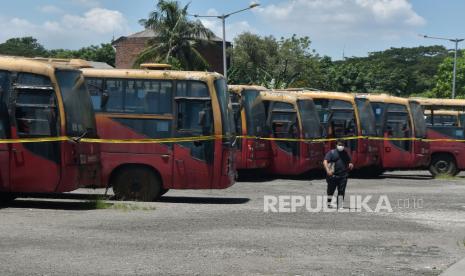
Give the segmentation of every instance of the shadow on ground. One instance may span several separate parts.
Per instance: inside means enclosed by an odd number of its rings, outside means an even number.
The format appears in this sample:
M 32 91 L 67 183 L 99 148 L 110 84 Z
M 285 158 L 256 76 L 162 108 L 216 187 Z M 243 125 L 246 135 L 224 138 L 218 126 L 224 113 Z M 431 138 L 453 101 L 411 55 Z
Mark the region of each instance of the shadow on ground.
M 244 204 L 250 201 L 250 199 L 248 198 L 238 198 L 204 197 L 194 197 L 174 196 L 164 196 L 158 200 L 158 202 L 171 203 L 175 203 L 198 204 L 222 204 L 226 205 L 235 204 Z
M 21 199 L 17 199 L 5 205 L 0 207 L 0 209 L 12 208 L 23 209 L 32 209 L 55 210 L 78 211 L 84 211 L 102 209 L 98 207 L 96 203 L 92 201 L 58 201 L 36 200 Z M 110 203 L 104 203 L 107 204 L 107 208 L 111 207 L 114 204 Z

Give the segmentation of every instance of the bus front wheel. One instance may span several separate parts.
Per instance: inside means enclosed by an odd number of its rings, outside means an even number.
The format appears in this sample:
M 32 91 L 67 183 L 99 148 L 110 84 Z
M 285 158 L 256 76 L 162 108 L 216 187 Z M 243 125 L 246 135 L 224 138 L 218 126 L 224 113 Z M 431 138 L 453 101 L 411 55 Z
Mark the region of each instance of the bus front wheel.
M 113 189 L 116 199 L 121 200 L 141 201 L 148 202 L 156 200 L 162 195 L 163 190 L 161 181 L 157 175 L 153 171 L 148 168 L 142 167 L 130 167 L 122 170 L 118 173 L 113 184 Z
M 458 174 L 459 172 L 455 161 L 453 157 L 450 156 L 445 154 L 441 154 L 433 157 L 430 165 L 429 169 L 432 175 L 435 177 L 439 175 L 443 175 L 454 176 Z

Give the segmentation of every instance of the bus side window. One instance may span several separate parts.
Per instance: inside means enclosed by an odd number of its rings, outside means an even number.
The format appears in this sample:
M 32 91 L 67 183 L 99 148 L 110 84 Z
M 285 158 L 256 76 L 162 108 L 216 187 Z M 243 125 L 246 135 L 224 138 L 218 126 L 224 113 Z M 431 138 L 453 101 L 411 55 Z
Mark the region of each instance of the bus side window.
M 86 79 L 86 83 L 89 93 L 91 97 L 92 104 L 95 111 L 100 111 L 102 108 L 102 94 L 104 90 L 103 84 L 103 80 L 102 79 L 90 78 Z

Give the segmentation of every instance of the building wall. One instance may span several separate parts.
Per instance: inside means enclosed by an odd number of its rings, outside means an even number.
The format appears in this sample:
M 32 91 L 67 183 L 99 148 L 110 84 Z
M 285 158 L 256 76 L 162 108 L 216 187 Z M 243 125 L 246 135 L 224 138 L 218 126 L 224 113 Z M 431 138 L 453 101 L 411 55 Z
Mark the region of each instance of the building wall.
M 128 69 L 133 68 L 133 65 L 137 57 L 142 51 L 145 47 L 148 38 L 124 38 L 118 41 L 112 45 L 116 48 L 115 67 L 119 69 Z
M 149 38 L 137 37 L 135 38 L 122 38 L 113 44 L 116 50 L 116 54 L 115 67 L 119 69 L 128 69 L 132 68 L 135 61 L 137 57 L 144 49 Z M 198 50 L 210 65 L 209 71 L 223 73 L 222 48 L 222 42 L 214 41 L 207 45 L 201 46 Z M 228 42 L 227 47 L 229 47 L 232 45 Z

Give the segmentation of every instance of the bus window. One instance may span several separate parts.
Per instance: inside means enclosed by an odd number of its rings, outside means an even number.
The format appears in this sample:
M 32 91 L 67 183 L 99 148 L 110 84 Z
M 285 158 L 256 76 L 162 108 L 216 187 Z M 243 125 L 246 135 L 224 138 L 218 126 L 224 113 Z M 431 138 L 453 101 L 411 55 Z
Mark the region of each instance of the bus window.
M 94 113 L 88 92 L 84 79 L 79 71 L 75 70 L 57 70 L 56 73 L 58 84 L 60 86 L 64 107 L 66 111 L 67 135 L 76 136 L 88 135 L 91 137 L 96 137 L 96 125 Z
M 426 138 L 426 136 L 427 128 L 424 116 L 424 111 L 420 104 L 416 102 L 411 102 L 409 103 L 413 119 L 414 126 L 415 132 L 415 137 L 418 138 Z
M 408 110 L 405 105 L 395 104 L 389 104 L 387 108 L 386 122 L 384 131 L 389 138 L 411 138 L 411 124 Z M 411 141 L 393 140 L 392 144 L 406 151 L 410 151 L 411 145 Z
M 8 108 L 7 109 L 8 102 L 7 100 L 10 88 L 10 76 L 9 72 L 4 71 L 0 71 L 0 139 L 2 139 L 6 138 L 7 134 L 9 131 Z
M 102 93 L 104 90 L 103 80 L 101 79 L 90 78 L 86 78 L 86 84 L 92 101 L 93 107 L 95 111 L 100 111 L 102 106 Z
M 211 100 L 206 83 L 195 81 L 182 81 L 177 83 L 176 99 L 176 108 L 177 112 L 176 116 L 177 120 L 176 129 L 177 135 L 181 137 L 202 136 L 210 136 L 213 132 L 213 113 L 211 105 Z M 200 160 L 204 160 L 208 163 L 213 162 L 214 152 L 214 145 L 213 141 L 204 141 L 202 142 L 193 142 L 177 143 L 184 147 L 189 148 L 193 157 Z
M 124 108 L 126 113 L 151 114 L 172 114 L 172 81 L 140 80 L 128 80 L 126 83 L 126 89 L 124 99 Z
M 312 100 L 299 100 L 298 105 L 303 128 L 303 135 L 305 139 L 319 138 L 322 137 L 322 130 L 316 110 L 316 108 Z
M 356 104 L 360 119 L 361 134 L 364 136 L 374 136 L 377 134 L 376 129 L 376 121 L 374 113 L 370 103 L 367 99 L 355 99 Z
M 110 79 L 105 81 L 105 88 L 109 95 L 108 101 L 106 105 L 105 106 L 103 111 L 110 112 L 115 112 L 124 113 L 124 109 L 123 104 L 124 97 L 123 92 L 124 94 L 124 89 L 123 80 L 112 80 Z
M 242 94 L 244 107 L 246 110 L 247 132 L 249 136 L 265 137 L 269 134 L 267 130 L 266 123 L 266 112 L 264 104 L 262 100 L 259 96 L 259 91 L 253 90 L 244 90 Z
M 222 125 L 222 129 L 223 135 L 225 135 L 231 144 L 234 139 L 232 136 L 234 135 L 233 131 L 234 127 L 234 122 L 232 114 L 232 108 L 230 104 L 227 85 L 227 84 L 224 78 L 215 80 L 214 84 L 216 92 L 216 96 L 217 96 L 220 107 Z
M 15 121 L 18 138 L 56 137 L 59 133 L 59 115 L 56 102 L 55 92 L 52 87 L 46 85 L 51 83 L 45 76 L 19 73 L 18 77 L 18 81 L 15 87 L 16 98 L 15 113 Z M 59 153 L 58 143 L 27 143 L 23 146 L 32 152 L 49 160 L 59 163 L 60 158 Z
M 242 135 L 242 127 L 241 108 L 242 110 L 241 103 L 241 98 L 238 94 L 234 93 L 230 93 L 230 99 L 232 107 L 234 124 L 235 128 L 234 129 L 236 134 L 238 135 Z M 242 147 L 242 143 L 237 143 L 237 147 L 240 149 Z
M 271 129 L 275 138 L 285 138 L 296 139 L 300 138 L 299 135 L 299 126 L 298 122 L 297 113 L 293 105 L 289 103 L 277 102 L 273 102 L 271 108 L 271 117 L 270 119 Z M 277 141 L 278 146 L 285 151 L 290 152 L 297 156 L 298 153 L 298 143 L 293 141 Z

